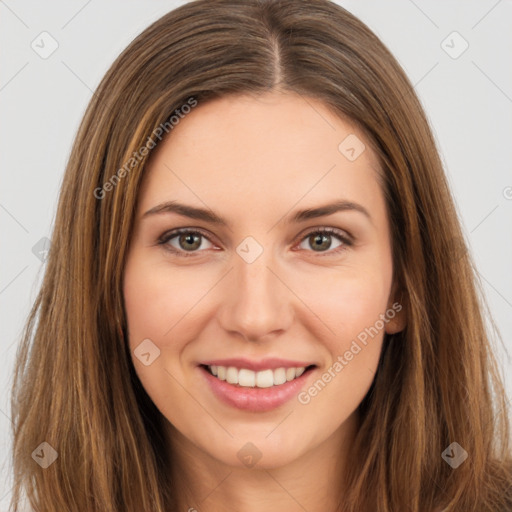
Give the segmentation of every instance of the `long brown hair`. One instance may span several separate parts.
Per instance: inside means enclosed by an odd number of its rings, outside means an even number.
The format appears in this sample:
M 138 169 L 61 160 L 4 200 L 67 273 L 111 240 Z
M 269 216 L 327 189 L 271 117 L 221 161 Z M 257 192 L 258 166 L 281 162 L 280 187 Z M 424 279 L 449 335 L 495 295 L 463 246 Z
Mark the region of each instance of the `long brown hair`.
M 369 510 L 377 512 L 496 511 L 512 510 L 509 428 L 503 386 L 485 326 L 481 294 L 430 128 L 410 81 L 389 51 L 361 21 L 330 1 L 196 0 L 167 13 L 138 36 L 112 65 L 93 96 L 76 137 L 63 182 L 43 284 L 28 319 L 19 350 L 12 391 L 14 486 L 11 508 L 16 511 L 23 491 L 36 511 L 164 512 L 173 509 L 173 488 L 164 456 L 162 417 L 136 378 L 128 347 L 122 291 L 122 274 L 141 180 L 159 125 L 172 137 L 173 122 L 169 121 L 183 105 L 208 101 L 230 94 L 259 94 L 279 89 L 322 101 L 338 115 L 358 125 L 379 157 L 392 232 L 394 267 L 408 317 L 405 331 L 386 338 L 374 383 L 360 407 L 363 421 L 354 444 L 344 500 L 347 512 Z M 454 441 L 468 453 L 468 459 L 455 469 L 444 461 L 441 453 Z M 54 448 L 59 458 L 45 469 L 34 462 L 33 452 L 44 442 Z

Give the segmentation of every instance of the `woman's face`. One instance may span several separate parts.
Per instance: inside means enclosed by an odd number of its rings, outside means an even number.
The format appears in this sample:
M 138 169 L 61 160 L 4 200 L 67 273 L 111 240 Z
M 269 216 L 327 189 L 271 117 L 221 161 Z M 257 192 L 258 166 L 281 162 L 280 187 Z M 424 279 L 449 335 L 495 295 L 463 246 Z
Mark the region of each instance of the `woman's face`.
M 322 103 L 296 95 L 273 93 L 261 96 L 231 96 L 198 106 L 177 124 L 152 157 L 140 193 L 135 226 L 124 273 L 124 295 L 131 352 L 137 374 L 151 399 L 170 423 L 169 434 L 184 440 L 193 450 L 230 465 L 272 467 L 289 463 L 332 439 L 341 440 L 356 423 L 356 409 L 367 392 L 376 371 L 384 334 L 402 329 L 400 307 L 392 293 L 393 275 L 390 234 L 384 197 L 378 181 L 378 161 L 358 130 L 334 116 Z

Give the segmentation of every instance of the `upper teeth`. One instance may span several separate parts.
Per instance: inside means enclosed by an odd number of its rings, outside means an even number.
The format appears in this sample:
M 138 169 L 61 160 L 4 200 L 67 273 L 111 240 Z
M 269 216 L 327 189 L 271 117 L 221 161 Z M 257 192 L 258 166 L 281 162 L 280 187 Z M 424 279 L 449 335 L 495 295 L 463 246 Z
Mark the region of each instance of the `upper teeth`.
M 283 384 L 296 378 L 304 373 L 306 367 L 298 367 L 270 369 L 256 372 L 248 369 L 239 369 L 235 367 L 229 367 L 212 365 L 208 367 L 213 375 L 217 376 L 220 380 L 224 380 L 231 384 L 237 384 L 243 387 L 254 387 L 265 388 L 277 385 Z

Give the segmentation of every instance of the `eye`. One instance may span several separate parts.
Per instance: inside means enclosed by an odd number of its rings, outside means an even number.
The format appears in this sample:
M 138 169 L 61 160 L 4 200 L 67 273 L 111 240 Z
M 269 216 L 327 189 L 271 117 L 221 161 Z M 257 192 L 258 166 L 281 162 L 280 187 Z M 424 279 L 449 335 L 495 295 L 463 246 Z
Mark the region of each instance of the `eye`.
M 190 256 L 194 256 L 198 249 L 205 248 L 203 242 L 207 241 L 211 244 L 207 237 L 201 231 L 184 228 L 166 233 L 159 238 L 158 244 L 163 245 L 168 250 L 178 255 L 187 257 Z
M 313 231 L 311 231 L 303 238 L 299 247 L 305 242 L 311 247 L 313 247 L 313 252 L 330 253 L 337 253 L 346 249 L 346 247 L 351 246 L 352 242 L 348 235 L 341 231 L 334 228 L 318 228 Z M 332 249 L 332 240 L 334 237 L 338 240 L 339 244 Z

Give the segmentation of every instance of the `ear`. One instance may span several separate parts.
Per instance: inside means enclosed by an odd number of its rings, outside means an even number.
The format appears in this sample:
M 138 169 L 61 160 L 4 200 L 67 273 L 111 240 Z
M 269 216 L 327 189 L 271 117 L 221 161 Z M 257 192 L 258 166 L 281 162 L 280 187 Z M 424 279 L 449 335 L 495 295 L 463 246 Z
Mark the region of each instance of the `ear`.
M 396 282 L 393 285 L 386 312 L 386 317 L 387 319 L 385 327 L 385 332 L 388 334 L 394 334 L 403 331 L 407 324 L 407 311 L 405 303 L 403 300 L 405 294 L 402 288 L 398 286 Z

